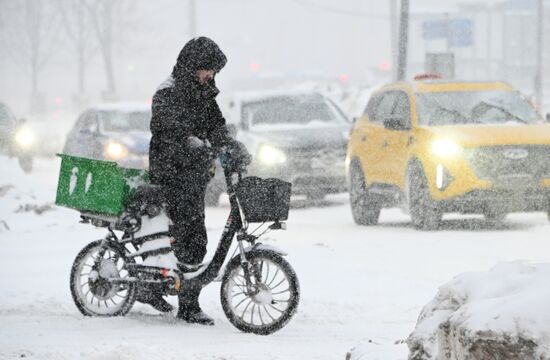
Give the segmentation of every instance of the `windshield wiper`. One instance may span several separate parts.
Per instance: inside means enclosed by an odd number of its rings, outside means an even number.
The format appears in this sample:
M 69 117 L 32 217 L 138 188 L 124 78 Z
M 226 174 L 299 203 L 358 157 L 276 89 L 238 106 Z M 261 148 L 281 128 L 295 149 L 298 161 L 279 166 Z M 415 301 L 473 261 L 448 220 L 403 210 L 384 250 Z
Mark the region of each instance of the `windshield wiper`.
M 422 97 L 425 102 L 428 103 L 427 106 L 435 106 L 438 111 L 442 111 L 452 115 L 454 116 L 453 123 L 455 124 L 463 122 L 464 123 L 468 121 L 468 118 L 457 110 L 449 109 L 442 106 L 436 101 L 427 97 Z M 435 125 L 437 121 L 430 121 L 429 123 Z M 461 119 L 458 122 L 457 119 Z
M 458 110 L 450 109 L 443 107 L 437 104 L 437 109 L 448 113 L 454 116 L 453 123 L 457 124 L 464 123 L 468 120 L 466 116 L 465 116 L 460 112 Z M 455 121 L 458 119 L 460 119 L 459 121 Z
M 510 116 L 514 118 L 518 121 L 525 124 L 529 124 L 529 122 L 525 120 L 514 114 L 508 110 L 502 107 L 485 101 L 480 101 L 477 105 L 473 107 L 474 111 L 479 105 L 485 105 L 491 108 L 497 109 L 505 114 Z M 485 114 L 488 111 L 484 111 Z

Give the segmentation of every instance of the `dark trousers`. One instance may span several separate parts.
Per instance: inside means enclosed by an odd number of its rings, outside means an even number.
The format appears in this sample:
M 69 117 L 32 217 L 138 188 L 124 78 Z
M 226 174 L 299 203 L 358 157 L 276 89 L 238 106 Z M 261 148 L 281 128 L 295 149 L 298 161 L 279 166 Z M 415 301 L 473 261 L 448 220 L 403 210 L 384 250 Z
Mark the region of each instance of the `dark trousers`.
M 172 245 L 173 250 L 176 257 L 180 263 L 189 264 L 199 264 L 203 261 L 207 251 L 207 234 L 205 224 L 205 206 L 204 201 L 206 189 L 209 179 L 208 173 L 191 172 L 185 179 L 180 186 L 165 186 L 165 199 L 169 218 L 173 222 L 170 232 L 175 241 Z M 200 311 L 198 300 L 201 289 L 200 287 L 188 288 L 184 286 L 179 297 L 179 310 L 178 317 L 185 316 L 185 313 Z
M 205 223 L 205 209 L 204 200 L 207 185 L 209 178 L 200 174 L 191 174 L 181 186 L 165 186 L 165 199 L 167 206 L 168 215 L 172 223 L 170 230 L 171 235 L 175 241 L 172 246 L 175 255 L 179 262 L 186 264 L 201 264 L 206 254 L 207 238 Z

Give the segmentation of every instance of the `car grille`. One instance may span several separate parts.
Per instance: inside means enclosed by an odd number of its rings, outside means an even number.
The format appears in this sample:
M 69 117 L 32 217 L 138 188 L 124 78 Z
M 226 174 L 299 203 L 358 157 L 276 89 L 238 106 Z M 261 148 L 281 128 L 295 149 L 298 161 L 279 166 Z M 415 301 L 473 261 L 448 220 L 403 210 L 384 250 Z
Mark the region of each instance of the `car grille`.
M 338 147 L 316 148 L 312 148 L 290 149 L 286 151 L 287 157 L 289 161 L 289 165 L 294 168 L 302 171 L 317 168 L 328 168 L 341 165 L 344 163 L 346 155 L 346 146 L 340 146 Z
M 534 185 L 544 178 L 550 178 L 550 146 L 546 145 L 521 145 L 513 146 L 501 146 L 483 147 L 471 150 L 467 152 L 467 157 L 475 173 L 480 179 L 493 181 L 497 185 L 501 185 L 509 187 Z

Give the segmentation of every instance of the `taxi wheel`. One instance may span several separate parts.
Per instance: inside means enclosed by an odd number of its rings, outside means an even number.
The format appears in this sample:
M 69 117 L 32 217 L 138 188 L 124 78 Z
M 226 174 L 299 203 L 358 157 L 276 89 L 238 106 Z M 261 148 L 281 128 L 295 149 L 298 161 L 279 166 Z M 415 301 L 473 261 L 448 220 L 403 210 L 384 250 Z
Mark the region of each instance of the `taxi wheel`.
M 491 225 L 495 225 L 500 223 L 504 221 L 507 215 L 508 214 L 504 212 L 492 211 L 487 211 L 484 213 L 484 217 L 487 223 Z
M 373 195 L 368 193 L 362 171 L 359 165 L 355 164 L 350 170 L 350 202 L 353 218 L 356 224 L 361 225 L 376 225 L 378 222 L 381 210 L 381 203 L 375 199 Z
M 428 182 L 424 173 L 419 165 L 412 165 L 409 169 L 407 179 L 407 196 L 409 207 L 410 216 L 414 227 L 421 230 L 438 230 L 442 217 L 442 212 L 438 207 L 436 202 L 432 199 L 429 191 Z

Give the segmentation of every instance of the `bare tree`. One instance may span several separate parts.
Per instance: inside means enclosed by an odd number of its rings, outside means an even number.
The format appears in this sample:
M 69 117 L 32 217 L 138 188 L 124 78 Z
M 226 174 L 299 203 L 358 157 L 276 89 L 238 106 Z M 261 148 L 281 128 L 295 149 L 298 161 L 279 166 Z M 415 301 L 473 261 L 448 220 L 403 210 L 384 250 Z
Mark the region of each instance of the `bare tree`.
M 90 60 L 93 56 L 94 45 L 93 36 L 93 30 L 91 20 L 86 8 L 85 0 L 58 0 L 58 5 L 67 37 L 74 48 L 77 61 L 77 96 L 82 97 L 86 90 L 86 68 Z
M 46 0 L 13 0 L 13 1 L 0 1 L 0 15 L 2 51 L 5 57 L 23 70 L 28 76 L 30 81 L 31 97 L 30 102 L 32 111 L 43 110 L 43 98 L 39 91 L 39 81 L 41 73 L 48 65 L 59 44 L 58 39 L 60 31 L 60 20 L 58 14 L 53 11 Z
M 122 28 L 129 18 L 134 6 L 133 1 L 117 0 L 84 0 L 87 10 L 91 18 L 91 21 L 96 34 L 103 60 L 107 84 L 107 88 L 103 95 L 104 98 L 111 99 L 116 97 L 116 82 L 114 70 L 114 52 L 115 44 L 122 44 L 122 40 L 118 35 L 122 33 Z

